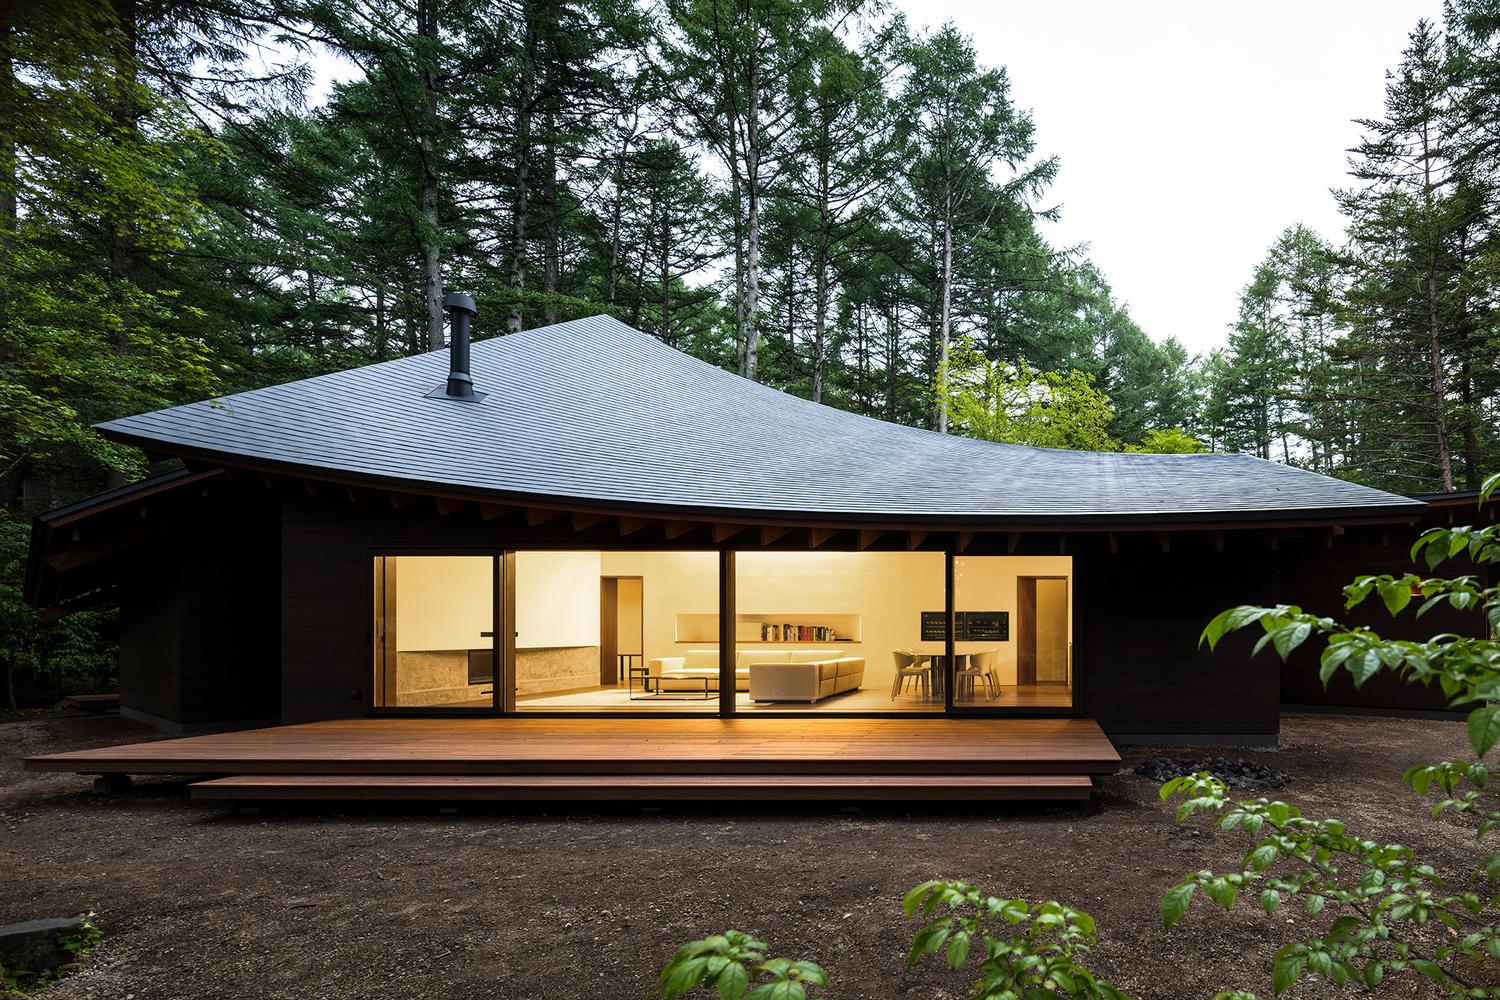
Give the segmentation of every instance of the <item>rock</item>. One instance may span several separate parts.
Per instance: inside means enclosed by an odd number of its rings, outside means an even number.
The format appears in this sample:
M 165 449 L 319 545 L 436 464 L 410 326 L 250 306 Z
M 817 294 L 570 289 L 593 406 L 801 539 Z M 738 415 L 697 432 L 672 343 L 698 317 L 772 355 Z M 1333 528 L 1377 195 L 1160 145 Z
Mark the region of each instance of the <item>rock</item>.
M 62 944 L 64 938 L 80 936 L 86 924 L 83 917 L 45 919 L 0 926 L 0 967 L 12 972 L 19 971 L 40 973 L 56 969 L 73 961 L 76 955 Z
M 1157 758 L 1148 759 L 1135 769 L 1135 773 L 1159 782 L 1204 771 L 1210 772 L 1232 788 L 1281 788 L 1291 779 L 1284 773 L 1261 763 L 1246 760 L 1212 757 L 1199 759 Z

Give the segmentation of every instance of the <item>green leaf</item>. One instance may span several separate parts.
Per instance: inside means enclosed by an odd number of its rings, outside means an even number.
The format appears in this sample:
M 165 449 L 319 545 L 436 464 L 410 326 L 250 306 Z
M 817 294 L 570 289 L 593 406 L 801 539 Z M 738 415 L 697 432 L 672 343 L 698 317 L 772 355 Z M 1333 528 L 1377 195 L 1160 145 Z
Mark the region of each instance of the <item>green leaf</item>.
M 716 983 L 719 1000 L 740 1000 L 748 986 L 749 978 L 748 973 L 743 966 L 737 963 L 732 963 L 724 968 L 718 977 Z
M 1397 580 L 1380 585 L 1380 594 L 1383 602 L 1391 615 L 1395 616 L 1410 603 L 1412 596 L 1410 586 L 1403 581 Z
M 962 966 L 968 955 L 970 947 L 970 936 L 966 933 L 961 932 L 956 934 L 949 940 L 946 952 L 946 960 L 950 968 L 957 969 Z
M 1487 706 L 1475 710 L 1469 714 L 1467 721 L 1468 739 L 1480 758 L 1491 749 L 1500 738 L 1500 706 Z
M 1273 966 L 1273 992 L 1279 995 L 1284 992 L 1301 976 L 1306 966 L 1306 957 L 1299 953 L 1290 953 L 1277 958 Z
M 1261 892 L 1260 897 L 1260 903 L 1262 907 L 1267 914 L 1273 914 L 1280 904 L 1281 898 L 1280 892 L 1274 889 L 1268 888 Z
M 1163 928 L 1167 930 L 1180 920 L 1185 913 L 1196 888 L 1196 884 L 1190 881 L 1177 885 L 1166 894 L 1161 905 L 1161 913 Z

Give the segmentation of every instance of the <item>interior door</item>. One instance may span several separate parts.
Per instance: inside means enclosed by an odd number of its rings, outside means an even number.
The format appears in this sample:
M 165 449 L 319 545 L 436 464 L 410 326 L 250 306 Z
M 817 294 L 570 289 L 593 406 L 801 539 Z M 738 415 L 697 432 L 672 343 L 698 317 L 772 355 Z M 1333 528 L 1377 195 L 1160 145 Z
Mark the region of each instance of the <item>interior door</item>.
M 1017 581 L 1018 586 L 1017 605 L 1017 684 L 1023 686 L 1037 684 L 1037 577 L 1019 577 Z
M 600 614 L 600 686 L 616 686 L 619 682 L 619 578 L 605 576 L 601 581 Z

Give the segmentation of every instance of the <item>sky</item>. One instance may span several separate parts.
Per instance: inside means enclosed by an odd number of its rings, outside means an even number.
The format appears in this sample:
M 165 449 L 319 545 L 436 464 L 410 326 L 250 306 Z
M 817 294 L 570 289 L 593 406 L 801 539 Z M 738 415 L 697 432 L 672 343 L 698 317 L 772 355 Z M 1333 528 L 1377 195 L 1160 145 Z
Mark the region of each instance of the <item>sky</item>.
M 1353 120 L 1381 115 L 1386 70 L 1396 67 L 1408 33 L 1420 18 L 1441 20 L 1441 0 L 1267 0 L 1239 4 L 1146 0 L 895 0 L 914 27 L 936 27 L 950 20 L 973 39 L 982 62 L 1007 67 L 1016 104 L 1033 112 L 1039 155 L 1058 154 L 1062 169 L 1045 202 L 1062 206 L 1061 220 L 1043 227 L 1054 245 L 1084 244 L 1136 321 L 1157 340 L 1175 336 L 1196 353 L 1222 343 L 1235 316 L 1238 296 L 1269 246 L 1286 227 L 1299 221 L 1337 242 L 1344 226 L 1329 189 L 1345 185 L 1347 153 L 1362 133 Z

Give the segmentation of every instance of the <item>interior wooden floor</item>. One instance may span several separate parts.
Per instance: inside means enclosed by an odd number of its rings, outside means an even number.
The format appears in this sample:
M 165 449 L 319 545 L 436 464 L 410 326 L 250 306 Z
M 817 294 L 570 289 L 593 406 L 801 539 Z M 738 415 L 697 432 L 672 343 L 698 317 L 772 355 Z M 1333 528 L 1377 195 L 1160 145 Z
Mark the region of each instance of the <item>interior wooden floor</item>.
M 928 799 L 1077 798 L 1089 795 L 1091 776 L 1115 771 L 1121 758 L 1095 722 L 1088 719 L 829 718 L 813 720 L 767 717 L 743 719 L 349 719 L 172 739 L 27 758 L 26 769 L 91 774 L 172 774 L 228 776 L 221 780 L 193 785 L 193 795 L 220 798 L 631 799 Z
M 550 711 L 702 713 L 717 711 L 717 692 L 710 692 L 708 698 L 677 693 L 660 696 L 643 696 L 639 690 L 631 692 L 621 687 L 599 686 L 517 697 L 518 711 Z M 749 714 L 776 713 L 804 714 L 824 712 L 857 713 L 941 713 L 942 703 L 924 699 L 911 688 L 893 698 L 887 684 L 842 693 L 811 703 L 787 702 L 754 702 L 745 691 L 736 692 L 736 710 Z M 1072 687 L 1056 683 L 1019 686 L 1002 686 L 998 690 L 960 699 L 956 705 L 979 708 L 1071 708 Z M 473 703 L 480 708 L 489 703 Z

